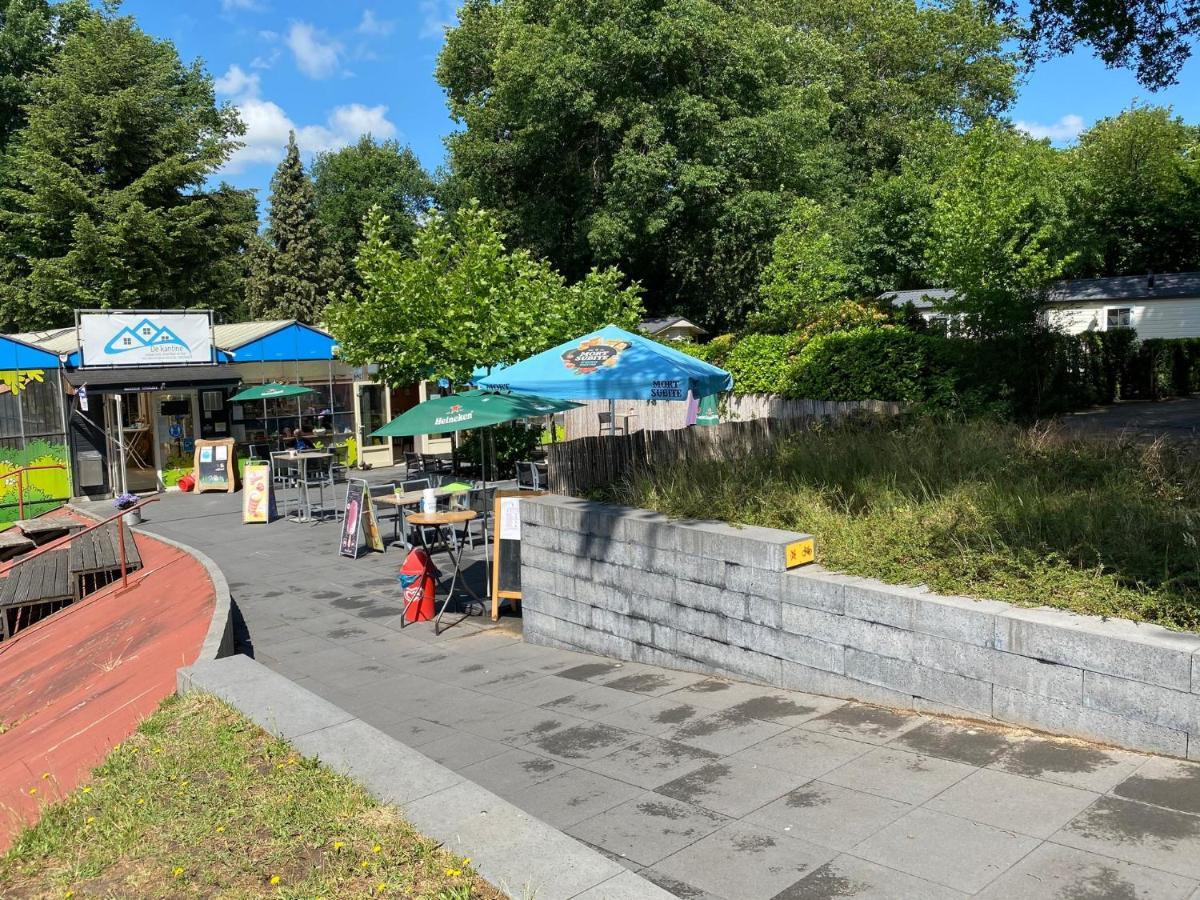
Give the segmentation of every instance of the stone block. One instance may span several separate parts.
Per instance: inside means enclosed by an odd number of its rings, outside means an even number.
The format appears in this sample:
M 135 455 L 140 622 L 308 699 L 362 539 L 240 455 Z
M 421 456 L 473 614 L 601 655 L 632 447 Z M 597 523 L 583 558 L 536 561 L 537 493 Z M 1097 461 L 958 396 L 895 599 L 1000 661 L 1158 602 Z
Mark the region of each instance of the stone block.
M 770 628 L 743 621 L 730 621 L 728 625 L 728 642 L 758 653 L 772 656 L 818 669 L 841 673 L 844 665 L 844 647 L 839 643 L 829 643 L 810 637 Z
M 1082 704 L 1083 672 L 1077 668 L 1033 659 L 1001 651 L 993 651 L 992 659 L 991 678 L 994 684 L 1065 703 Z
M 728 625 L 731 620 L 726 617 L 685 606 L 676 605 L 673 614 L 673 620 L 672 624 L 678 631 L 700 636 L 723 642 L 727 640 L 728 632 Z
M 746 618 L 752 623 L 775 629 L 782 629 L 782 602 L 777 596 L 770 598 L 760 596 L 748 595 L 746 599 L 747 603 Z
M 652 548 L 626 541 L 619 542 L 608 542 L 602 552 L 589 552 L 589 556 L 594 559 L 600 559 L 618 565 L 641 571 L 646 570 L 653 554 L 657 552 Z
M 576 580 L 574 598 L 587 604 L 617 613 L 626 614 L 630 612 L 631 596 L 626 592 L 611 586 L 593 581 Z
M 680 660 L 674 653 L 660 648 L 655 637 L 654 645 L 650 646 L 638 643 L 634 645 L 632 659 L 636 662 L 671 669 L 678 669 Z
M 679 605 L 732 618 L 742 619 L 746 618 L 747 599 L 744 594 L 703 583 L 691 583 L 681 580 L 677 582 L 675 602 Z
M 624 514 L 624 540 L 657 550 L 675 551 L 679 549 L 677 536 L 678 526 L 676 522 L 665 515 L 647 510 L 637 509 Z
M 830 613 L 840 615 L 845 612 L 845 585 L 855 579 L 849 576 L 829 572 L 818 566 L 809 566 L 783 573 L 779 580 L 781 599 L 784 603 L 821 610 Z
M 920 713 L 954 718 L 993 721 L 991 715 L 978 710 L 971 710 L 919 696 L 912 696 L 912 709 Z
M 654 623 L 669 625 L 673 623 L 674 617 L 675 604 L 665 600 L 645 596 L 639 593 L 635 593 L 629 597 L 629 609 L 631 615 Z
M 992 715 L 991 684 L 919 665 L 910 661 L 896 659 L 847 648 L 845 656 L 845 673 L 849 677 L 915 697 L 921 697 L 984 715 Z
M 816 638 L 832 643 L 845 643 L 847 632 L 846 617 L 811 607 L 792 604 L 784 601 L 781 608 L 783 630 Z
M 678 537 L 680 549 L 685 552 L 744 566 L 778 572 L 786 571 L 786 547 L 793 542 L 811 538 L 809 535 L 756 526 L 731 525 L 717 522 L 687 522 L 682 524 Z
M 627 616 L 603 608 L 592 608 L 592 627 L 627 640 L 644 644 L 652 644 L 652 624 L 648 621 Z
M 1005 613 L 1013 607 L 997 601 L 920 593 L 915 598 L 912 627 L 915 631 L 985 648 L 993 648 L 995 640 L 995 615 Z
M 600 537 L 582 532 L 560 531 L 557 546 L 558 551 L 565 554 L 593 559 L 608 560 L 613 547 L 618 543 L 604 537 Z M 522 548 L 524 548 L 524 534 L 522 534 Z
M 1083 675 L 1083 706 L 1117 715 L 1194 734 L 1200 731 L 1200 696 L 1189 692 L 1184 692 L 1136 681 L 1085 671 Z
M 841 674 L 821 670 L 784 660 L 782 664 L 782 679 L 781 686 L 787 689 L 871 703 L 902 709 L 910 709 L 914 706 L 912 695 L 852 678 Z
M 908 661 L 912 661 L 914 633 L 908 630 L 846 616 L 844 620 L 843 642 L 849 647 L 877 655 Z
M 616 635 L 589 628 L 581 630 L 577 639 L 571 641 L 581 648 L 593 654 L 624 660 L 632 660 L 634 655 L 634 642 Z
M 844 586 L 845 602 L 845 613 L 848 617 L 903 629 L 912 629 L 917 598 L 920 593 L 918 589 L 908 587 L 887 585 L 873 579 L 857 578 L 846 581 Z
M 557 592 L 558 576 L 554 573 L 547 570 L 535 567 L 527 562 L 523 552 L 521 568 L 521 582 L 523 590 L 538 590 L 551 593 Z
M 652 635 L 651 646 L 667 654 L 674 655 L 677 650 L 677 644 L 678 632 L 674 628 L 664 624 L 654 623 L 652 627 Z
M 645 569 L 656 574 L 671 576 L 683 581 L 695 582 L 717 587 L 724 587 L 726 565 L 723 560 L 675 551 L 660 550 L 648 553 Z
M 1070 705 L 997 685 L 993 691 L 993 715 L 997 720 L 1128 748 L 1179 757 L 1185 756 L 1187 751 L 1187 733 L 1085 707 L 1080 704 Z
M 725 586 L 731 590 L 762 597 L 779 598 L 782 592 L 780 584 L 785 574 L 733 563 L 727 563 L 725 573 Z
M 554 593 L 528 586 L 523 581 L 522 586 L 523 597 L 522 602 L 523 612 L 532 611 L 543 613 L 554 618 L 585 627 L 593 626 L 593 607 L 561 596 Z
M 721 672 L 737 677 L 741 676 L 778 686 L 780 682 L 781 660 L 727 644 L 681 632 L 678 636 L 678 654 L 712 666 Z
M 1049 609 L 1010 609 L 1007 613 L 996 618 L 996 648 L 1009 652 L 1133 680 L 1140 680 L 1179 690 L 1191 690 L 1191 656 L 1200 645 L 1200 636 L 1173 632 L 1151 625 L 1081 616 Z
M 991 676 L 992 658 L 995 652 L 984 647 L 969 643 L 965 643 L 925 633 L 913 633 L 911 660 L 918 664 L 943 671 L 979 680 L 990 680 Z
M 523 521 L 521 536 L 523 554 L 526 548 L 533 547 L 557 552 L 560 548 L 560 535 L 564 534 L 555 528 Z

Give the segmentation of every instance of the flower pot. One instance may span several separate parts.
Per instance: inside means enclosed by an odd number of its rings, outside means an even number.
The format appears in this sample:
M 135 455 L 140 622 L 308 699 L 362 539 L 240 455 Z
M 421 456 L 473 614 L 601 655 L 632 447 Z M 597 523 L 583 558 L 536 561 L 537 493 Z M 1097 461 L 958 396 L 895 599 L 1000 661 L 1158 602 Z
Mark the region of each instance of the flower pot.
M 142 509 L 135 509 L 126 514 L 124 518 L 127 524 L 131 525 L 137 525 L 143 522 Z

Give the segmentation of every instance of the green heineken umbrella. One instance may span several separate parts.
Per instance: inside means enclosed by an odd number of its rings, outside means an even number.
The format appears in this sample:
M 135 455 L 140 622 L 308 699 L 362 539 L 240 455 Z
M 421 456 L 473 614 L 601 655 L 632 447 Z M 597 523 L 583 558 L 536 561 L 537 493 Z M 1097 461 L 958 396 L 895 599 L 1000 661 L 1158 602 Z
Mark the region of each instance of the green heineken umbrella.
M 461 431 L 503 423 L 518 419 L 544 416 L 582 405 L 569 401 L 550 399 L 534 396 L 472 390 L 448 396 L 432 398 L 406 411 L 382 427 L 371 433 L 372 437 L 396 437 Z
M 314 392 L 312 388 L 297 385 L 274 383 L 269 383 L 246 388 L 229 399 L 233 401 L 251 401 L 264 400 L 281 397 L 295 396 Z

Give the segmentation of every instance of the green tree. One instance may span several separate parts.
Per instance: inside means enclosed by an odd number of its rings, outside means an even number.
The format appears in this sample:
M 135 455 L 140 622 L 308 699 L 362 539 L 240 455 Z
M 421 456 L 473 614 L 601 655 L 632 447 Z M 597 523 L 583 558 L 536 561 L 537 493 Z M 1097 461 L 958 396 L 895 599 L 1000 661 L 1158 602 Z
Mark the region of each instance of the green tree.
M 1071 193 L 1074 239 L 1081 255 L 1074 268 L 1081 275 L 1140 274 L 1155 271 L 1178 271 L 1200 268 L 1200 128 L 1187 125 L 1168 108 L 1139 106 L 1098 122 L 1081 136 L 1079 146 L 1070 152 L 1074 188 Z
M 28 80 L 27 123 L 9 144 L 0 174 L 0 326 L 25 329 L 69 324 L 76 309 L 205 306 L 225 313 L 240 304 L 240 249 L 256 227 L 250 196 L 227 187 L 208 189 L 205 182 L 227 160 L 243 130 L 233 108 L 216 106 L 211 80 L 198 63 L 184 66 L 170 43 L 155 40 L 138 29 L 130 18 L 87 15 L 41 72 Z
M 268 222 L 263 241 L 253 245 L 245 289 L 246 305 L 251 315 L 257 318 L 292 318 L 307 322 L 316 322 L 329 299 L 341 290 L 344 282 L 340 263 L 317 216 L 314 186 L 302 163 L 294 132 L 290 132 L 286 153 L 272 177 Z
M 314 160 L 311 171 L 314 184 L 317 215 L 343 260 L 350 261 L 356 255 L 363 236 L 364 220 L 371 208 L 377 206 L 388 217 L 389 241 L 394 248 L 403 251 L 410 246 L 421 216 L 430 208 L 434 186 L 432 180 L 410 148 L 401 146 L 394 140 L 377 143 L 368 135 L 363 135 L 358 142 L 339 150 L 320 154 Z
M 774 241 L 771 258 L 763 270 L 759 286 L 760 308 L 750 317 L 749 324 L 754 331 L 787 332 L 807 324 L 819 314 L 821 308 L 846 297 L 850 290 L 852 272 L 843 241 L 835 235 L 825 211 L 813 201 L 801 198 L 795 205 L 782 229 Z
M 450 214 L 433 212 L 416 234 L 411 255 L 394 248 L 389 241 L 389 222 L 377 209 L 368 216 L 365 237 L 355 264 L 363 287 L 361 299 L 348 295 L 326 308 L 326 321 L 341 346 L 341 358 L 353 365 L 376 363 L 385 382 L 399 384 L 443 377 L 461 385 L 476 367 L 514 362 L 609 323 L 635 328 L 642 311 L 637 287 L 622 287 L 623 277 L 617 270 L 592 271 L 579 281 L 570 284 L 542 260 L 525 250 L 507 251 L 495 216 L 473 202 Z
M 1012 95 L 1013 63 L 1001 50 L 1004 33 L 970 0 L 931 4 L 907 0 L 751 0 L 737 4 L 707 0 L 617 0 L 599 5 L 567 0 L 467 0 L 439 58 L 438 79 L 448 92 L 452 116 L 464 127 L 448 139 L 455 195 L 476 197 L 499 214 L 507 232 L 574 278 L 596 265 L 616 265 L 646 287 L 653 311 L 678 310 L 713 325 L 740 320 L 754 300 L 754 288 L 773 239 L 798 197 L 836 203 L 875 167 L 896 165 L 907 142 L 931 121 L 951 121 L 960 127 L 1003 108 Z
M 30 77 L 46 65 L 61 47 L 63 41 L 90 11 L 85 0 L 70 0 L 64 3 L 52 4 L 46 0 L 0 0 L 0 153 L 26 121 L 22 108 L 30 99 Z
M 940 283 L 955 290 L 958 298 L 945 304 L 949 311 L 961 313 L 974 333 L 986 336 L 1016 333 L 1033 324 L 1051 281 L 1061 275 L 1071 260 L 1066 237 L 1067 210 L 1064 186 L 1064 159 L 1045 142 L 1033 140 L 1000 123 L 990 122 L 978 126 L 964 137 L 955 162 L 942 177 L 932 206 L 927 253 L 932 275 Z

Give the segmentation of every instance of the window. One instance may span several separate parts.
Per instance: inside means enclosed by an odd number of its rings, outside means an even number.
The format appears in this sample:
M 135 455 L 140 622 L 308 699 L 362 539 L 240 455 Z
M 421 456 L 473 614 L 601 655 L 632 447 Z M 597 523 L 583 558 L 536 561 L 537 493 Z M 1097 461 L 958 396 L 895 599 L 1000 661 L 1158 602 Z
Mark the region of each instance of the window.
M 1130 328 L 1132 325 L 1131 317 L 1132 309 L 1128 307 L 1120 307 L 1106 309 L 1106 330 L 1111 330 L 1123 328 Z

